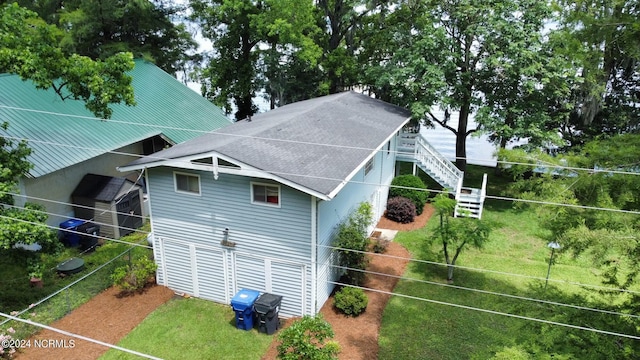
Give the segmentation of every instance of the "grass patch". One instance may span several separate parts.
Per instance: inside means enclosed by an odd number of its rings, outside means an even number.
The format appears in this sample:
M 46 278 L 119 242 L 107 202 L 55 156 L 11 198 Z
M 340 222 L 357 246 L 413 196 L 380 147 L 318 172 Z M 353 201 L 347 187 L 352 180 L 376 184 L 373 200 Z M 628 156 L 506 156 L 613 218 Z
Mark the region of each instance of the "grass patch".
M 440 302 L 567 323 L 569 319 L 580 319 L 579 325 L 592 326 L 610 331 L 629 333 L 636 333 L 624 320 L 607 315 L 485 293 L 446 286 L 446 267 L 430 263 L 411 262 L 403 276 L 421 281 L 401 280 L 393 292 L 431 301 L 423 301 L 393 295 L 384 312 L 379 340 L 379 359 L 490 359 L 499 351 L 538 339 L 544 338 L 544 348 L 538 348 L 538 354 L 570 354 L 570 358 L 598 359 L 607 358 L 603 349 L 588 345 L 600 341 L 611 343 L 619 338 L 588 334 L 580 341 L 577 336 L 567 336 L 569 332 L 579 331 L 556 326 L 546 326 L 536 322 L 436 303 Z M 509 202 L 492 200 L 486 202 L 483 219 L 496 225 L 484 249 L 467 248 L 461 254 L 456 264 L 470 269 L 457 268 L 454 273 L 455 286 L 511 295 L 610 310 L 612 302 L 621 301 L 571 283 L 599 285 L 601 279 L 588 261 L 556 252 L 547 290 L 545 286 L 550 250 L 547 246 L 550 233 L 539 226 L 535 212 L 530 209 L 514 209 Z M 440 263 L 444 262 L 441 243 L 434 238 L 434 231 L 439 223 L 434 217 L 425 228 L 407 232 L 400 232 L 395 239 L 409 250 L 414 258 Z M 498 189 L 490 187 L 489 194 L 497 194 Z M 584 342 L 584 338 L 592 339 L 593 343 Z M 490 270 L 479 271 L 470 268 Z
M 171 300 L 154 311 L 117 345 L 165 359 L 259 359 L 265 353 L 273 339 L 273 335 L 267 335 L 254 329 L 249 331 L 240 330 L 235 327 L 235 315 L 230 307 L 205 300 L 193 298 L 185 299 Z M 139 357 L 112 349 L 99 359 L 105 360 L 114 359 L 138 359 Z
M 80 254 L 78 248 L 65 248 L 62 252 L 52 255 L 48 254 L 43 256 L 43 260 L 46 270 L 43 275 L 43 289 L 31 287 L 29 283 L 26 258 L 30 255 L 25 250 L 13 249 L 4 252 L 0 259 L 0 286 L 3 290 L 0 294 L 0 311 L 9 313 L 28 309 L 21 317 L 45 324 L 49 324 L 61 318 L 96 295 L 112 285 L 111 274 L 115 268 L 125 264 L 127 260 L 127 255 L 114 261 L 83 280 L 33 308 L 29 309 L 30 304 L 36 303 L 84 276 L 122 253 L 131 246 L 127 244 L 108 242 L 91 253 Z M 56 266 L 61 262 L 72 257 L 82 257 L 86 263 L 83 271 L 64 277 L 57 276 Z M 0 333 L 4 332 L 7 328 L 12 327 L 16 330 L 15 338 L 25 339 L 40 329 L 35 327 L 14 321 L 10 321 L 0 327 Z M 140 233 L 134 232 L 120 240 L 131 243 L 137 243 L 146 239 L 146 233 Z M 132 254 L 141 253 L 150 253 L 149 249 L 137 247 L 131 250 Z M 148 224 L 140 230 L 148 232 Z

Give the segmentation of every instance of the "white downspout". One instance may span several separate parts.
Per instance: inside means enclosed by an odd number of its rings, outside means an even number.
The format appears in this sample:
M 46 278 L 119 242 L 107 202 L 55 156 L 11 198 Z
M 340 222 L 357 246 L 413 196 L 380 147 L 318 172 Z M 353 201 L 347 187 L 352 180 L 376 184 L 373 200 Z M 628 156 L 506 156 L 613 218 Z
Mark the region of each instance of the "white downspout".
M 311 200 L 311 270 L 311 307 L 311 315 L 316 315 L 318 311 L 317 306 L 317 294 L 318 290 L 317 285 L 317 239 L 317 198 L 314 196 L 310 196 Z

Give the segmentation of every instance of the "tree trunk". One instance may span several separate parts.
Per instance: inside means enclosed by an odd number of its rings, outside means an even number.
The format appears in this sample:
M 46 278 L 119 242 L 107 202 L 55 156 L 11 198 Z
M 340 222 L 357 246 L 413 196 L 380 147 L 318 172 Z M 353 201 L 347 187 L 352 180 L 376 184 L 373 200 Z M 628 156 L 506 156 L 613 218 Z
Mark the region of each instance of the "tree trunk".
M 449 284 L 453 284 L 453 280 L 454 266 L 456 264 L 449 264 L 447 267 L 447 281 Z
M 235 97 L 236 105 L 238 109 L 235 116 L 237 121 L 244 120 L 255 113 L 252 98 L 253 98 L 252 85 L 255 68 L 252 59 L 252 50 L 254 45 L 251 41 L 250 35 L 248 32 L 241 35 L 241 41 L 242 45 L 241 50 L 240 59 L 237 72 L 239 79 L 237 80 L 240 85 L 235 85 L 239 87 Z
M 456 134 L 456 165 L 462 172 L 466 171 L 467 160 L 466 156 L 466 141 L 467 135 L 468 119 L 470 111 L 470 100 L 466 100 L 463 104 L 460 111 L 458 127 Z

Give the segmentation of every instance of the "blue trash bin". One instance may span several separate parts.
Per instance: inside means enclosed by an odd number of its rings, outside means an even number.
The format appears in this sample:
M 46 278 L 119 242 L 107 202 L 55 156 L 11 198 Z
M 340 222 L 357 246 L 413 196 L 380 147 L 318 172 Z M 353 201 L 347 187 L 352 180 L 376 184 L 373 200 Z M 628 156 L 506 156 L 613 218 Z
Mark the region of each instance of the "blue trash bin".
M 231 300 L 231 306 L 235 312 L 236 320 L 236 326 L 238 329 L 249 330 L 253 329 L 254 303 L 260 294 L 258 291 L 247 289 L 242 289 L 237 292 Z
M 81 236 L 78 232 L 79 232 L 79 227 L 85 224 L 86 220 L 76 219 L 71 218 L 59 224 L 59 229 L 60 227 L 59 238 L 65 246 L 72 247 L 76 247 L 79 245 Z

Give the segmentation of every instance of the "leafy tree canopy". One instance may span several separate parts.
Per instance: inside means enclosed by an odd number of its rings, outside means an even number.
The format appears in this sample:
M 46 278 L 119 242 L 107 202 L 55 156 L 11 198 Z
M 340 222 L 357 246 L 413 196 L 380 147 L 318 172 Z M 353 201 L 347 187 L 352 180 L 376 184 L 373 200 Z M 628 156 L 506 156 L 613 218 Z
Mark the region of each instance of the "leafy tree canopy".
M 547 2 L 538 0 L 478 1 L 457 0 L 452 2 L 413 1 L 400 3 L 390 14 L 382 13 L 376 17 L 373 26 L 368 32 L 376 42 L 385 44 L 380 51 L 369 49 L 374 60 L 367 69 L 373 90 L 379 97 L 411 109 L 415 118 L 437 123 L 456 134 L 456 164 L 463 172 L 466 165 L 466 137 L 482 129 L 493 135 L 500 145 L 512 139 L 528 137 L 545 142 L 553 137 L 546 124 L 553 116 L 546 109 L 547 102 L 559 95 L 566 94 L 565 62 L 548 57 L 554 54 L 544 48 L 543 26 L 551 14 Z M 480 110 L 479 124 L 481 128 L 469 128 L 469 115 Z M 446 109 L 444 118 L 436 117 L 431 110 L 435 105 Z M 458 125 L 450 125 L 450 110 L 459 111 Z
M 640 251 L 640 242 L 637 235 L 640 228 L 640 220 L 636 212 L 640 211 L 640 177 L 637 173 L 638 167 L 637 155 L 640 150 L 640 135 L 627 134 L 604 140 L 596 140 L 586 143 L 583 148 L 566 156 L 546 159 L 547 163 L 570 168 L 550 168 L 544 174 L 531 173 L 532 169 L 540 166 L 534 163 L 530 166 L 513 167 L 507 170 L 515 172 L 518 180 L 510 188 L 507 194 L 516 197 L 554 203 L 574 205 L 570 207 L 553 205 L 525 205 L 534 207 L 544 227 L 550 230 L 549 240 L 557 241 L 563 246 L 562 250 L 578 256 L 589 256 L 602 271 L 603 283 L 626 289 L 635 284 L 637 274 L 640 273 L 640 263 L 637 255 Z M 526 162 L 530 155 L 521 152 L 505 150 L 506 159 L 521 163 Z M 576 167 L 585 167 L 592 170 L 575 170 Z
M 265 66 L 273 74 L 277 73 L 276 69 L 288 53 L 300 60 L 315 65 L 321 53 L 313 38 L 313 34 L 318 30 L 315 23 L 313 3 L 308 0 L 301 1 L 297 0 L 278 1 L 222 0 L 213 1 L 191 0 L 190 5 L 193 10 L 192 20 L 196 21 L 201 26 L 204 36 L 213 42 L 214 52 L 208 57 L 206 65 L 199 74 L 203 95 L 230 113 L 236 108 L 235 118 L 241 120 L 257 112 L 257 107 L 252 101 L 262 84 L 259 74 L 259 62 L 263 57 L 263 47 L 271 50 Z
M 59 45 L 64 33 L 53 25 L 46 24 L 36 13 L 14 4 L 0 6 L 0 72 L 18 74 L 23 80 L 31 80 L 40 89 L 53 88 L 62 99 L 74 99 L 84 101 L 86 107 L 98 117 L 109 118 L 113 112 L 108 105 L 123 102 L 128 105 L 135 105 L 131 77 L 125 73 L 133 69 L 134 64 L 131 53 L 119 53 L 103 60 L 93 60 L 85 56 L 66 53 Z

